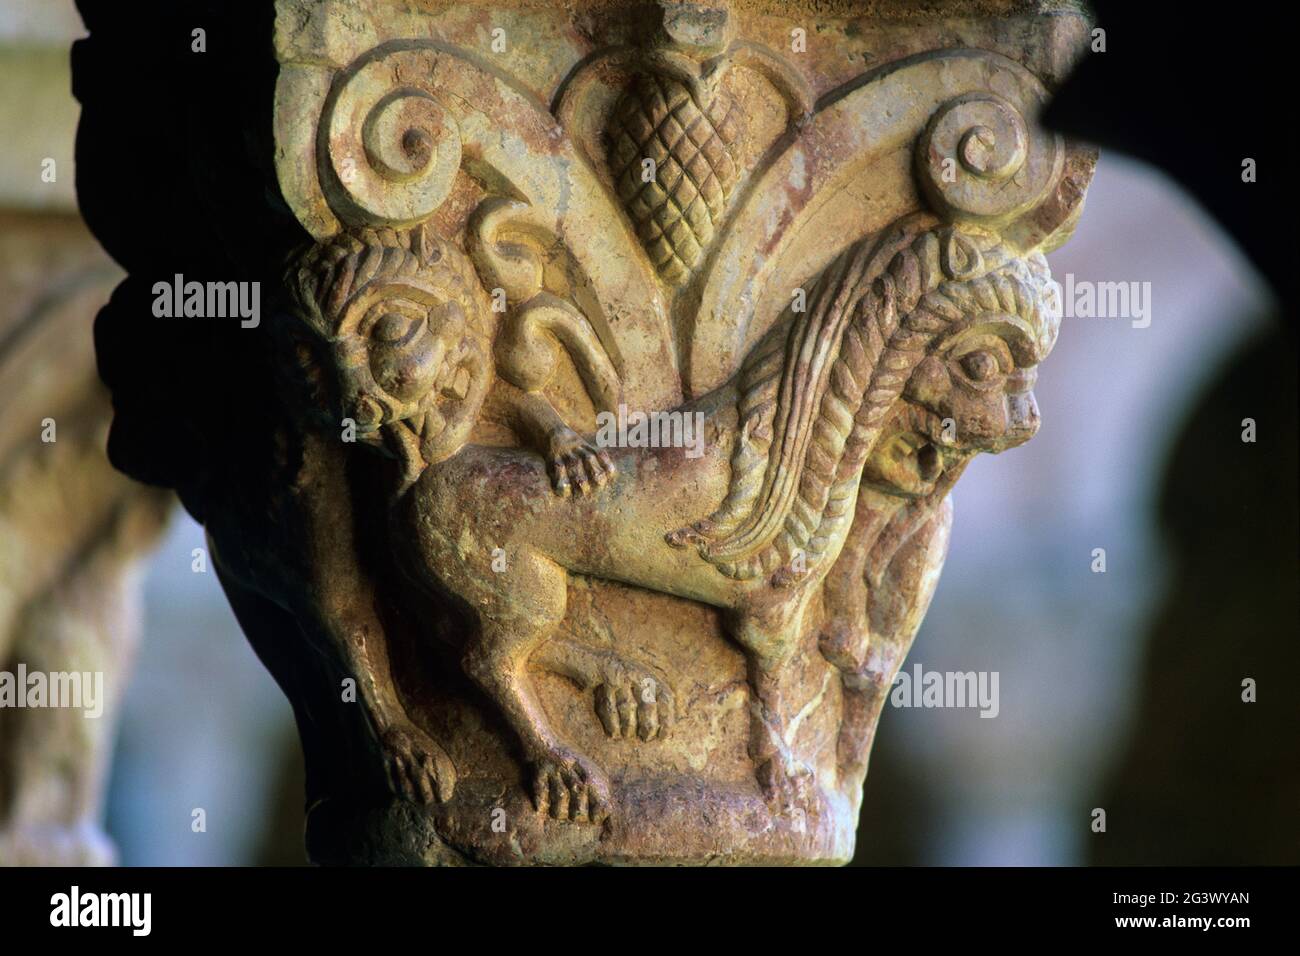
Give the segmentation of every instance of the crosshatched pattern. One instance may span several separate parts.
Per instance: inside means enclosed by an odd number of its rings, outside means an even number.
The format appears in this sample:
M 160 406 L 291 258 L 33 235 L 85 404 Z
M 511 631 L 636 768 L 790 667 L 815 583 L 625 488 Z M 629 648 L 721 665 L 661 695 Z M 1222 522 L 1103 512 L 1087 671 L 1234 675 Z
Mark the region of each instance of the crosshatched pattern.
M 609 160 L 618 193 L 634 222 L 639 236 L 660 274 L 672 284 L 684 283 L 713 237 L 739 175 L 736 153 L 744 125 L 736 102 L 722 90 L 693 92 L 686 84 L 665 75 L 651 73 L 637 77 L 615 107 L 609 127 Z M 645 159 L 654 161 L 654 175 L 646 182 L 643 173 Z

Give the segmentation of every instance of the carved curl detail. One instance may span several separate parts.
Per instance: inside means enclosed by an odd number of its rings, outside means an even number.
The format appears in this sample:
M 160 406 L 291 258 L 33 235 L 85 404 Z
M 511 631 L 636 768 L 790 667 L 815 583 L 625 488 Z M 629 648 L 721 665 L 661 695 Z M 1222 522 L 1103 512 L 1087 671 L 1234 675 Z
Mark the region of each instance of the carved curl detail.
M 426 87 L 412 83 L 393 83 L 394 75 L 427 76 L 434 60 L 428 51 L 410 50 L 400 44 L 375 50 L 337 78 L 325 106 L 319 127 L 318 159 L 320 180 L 332 208 L 351 224 L 378 226 L 412 225 L 431 215 L 448 197 L 461 162 L 461 132 L 455 118 Z
M 918 144 L 916 153 L 919 181 L 936 210 L 956 219 L 993 219 L 1011 217 L 1037 204 L 1059 176 L 1062 154 L 1056 137 L 1040 134 L 1032 137 L 1020 109 L 998 95 L 992 93 L 967 95 L 948 102 L 934 114 Z

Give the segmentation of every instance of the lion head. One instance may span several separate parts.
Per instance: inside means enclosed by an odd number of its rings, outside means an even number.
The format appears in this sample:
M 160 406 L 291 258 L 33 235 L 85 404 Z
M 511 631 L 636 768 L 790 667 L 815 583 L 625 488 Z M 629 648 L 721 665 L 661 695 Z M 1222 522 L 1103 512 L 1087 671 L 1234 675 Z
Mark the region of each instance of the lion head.
M 492 377 L 490 309 L 469 259 L 456 247 L 420 227 L 407 231 L 369 229 L 346 232 L 308 251 L 292 268 L 288 285 L 294 296 L 298 320 L 289 331 L 309 415 L 328 428 L 350 420 L 359 440 L 401 457 L 415 470 L 451 455 L 466 441 Z
M 1059 326 L 1059 309 L 1055 308 L 1047 263 L 1040 254 L 1020 258 L 1009 254 L 1000 266 L 971 281 L 948 283 L 924 298 L 918 307 L 945 319 L 941 332 L 927 342 L 924 355 L 912 370 L 889 422 L 865 465 L 862 481 L 876 489 L 909 497 L 922 497 L 933 491 L 944 474 L 981 452 L 997 453 L 1024 443 L 1035 434 L 1041 421 L 1033 391 L 1037 366 L 1053 348 Z

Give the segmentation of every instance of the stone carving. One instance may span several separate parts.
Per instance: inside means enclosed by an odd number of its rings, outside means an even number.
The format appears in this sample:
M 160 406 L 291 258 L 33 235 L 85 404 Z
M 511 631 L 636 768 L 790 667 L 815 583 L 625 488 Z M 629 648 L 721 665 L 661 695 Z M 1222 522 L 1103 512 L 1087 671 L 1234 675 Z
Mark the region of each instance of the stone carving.
M 668 72 L 649 72 L 638 78 L 617 104 L 609 125 L 609 162 L 617 184 L 618 195 L 635 223 L 638 235 L 661 274 L 676 283 L 686 279 L 715 233 L 715 223 L 721 220 L 739 174 L 735 147 L 743 126 L 737 105 L 719 86 L 717 73 L 707 83 L 690 74 L 680 79 Z
M 381 766 L 392 794 L 319 792 L 308 835 L 317 859 L 380 862 L 844 861 L 850 855 L 866 760 L 885 694 L 935 591 L 952 521 L 949 491 L 973 455 L 1016 447 L 1039 427 L 1031 386 L 1058 330 L 1044 253 L 1066 239 L 1077 216 L 1094 158 L 1033 124 L 1083 20 L 1021 10 L 1006 29 L 1050 52 L 1032 68 L 1006 55 L 990 29 L 987 50 L 942 43 L 900 55 L 859 76 L 830 65 L 852 42 L 841 21 L 826 52 L 803 59 L 770 45 L 788 27 L 721 4 L 664 4 L 655 23 L 616 13 L 597 41 L 545 51 L 561 66 L 544 77 L 474 46 L 466 7 L 424 15 L 378 1 L 346 4 L 279 2 L 276 165 L 284 198 L 313 239 L 286 270 L 287 307 L 273 327 L 290 410 L 279 519 L 294 531 L 288 551 L 261 557 L 244 531 L 213 532 L 215 553 L 237 610 L 258 595 L 286 608 L 334 671 L 358 682 L 363 745 L 356 766 Z M 508 8 L 516 45 L 567 13 Z M 942 28 L 888 27 L 923 44 Z
M 676 286 L 686 281 L 715 235 L 741 176 L 742 149 L 746 126 L 741 107 L 726 89 L 732 66 L 767 68 L 796 107 L 791 119 L 802 119 L 811 108 L 811 97 L 797 72 L 770 51 L 733 38 L 729 16 L 724 8 L 666 7 L 661 33 L 653 35 L 651 47 L 631 57 L 618 50 L 596 61 L 603 68 L 615 67 L 627 59 L 635 69 L 607 120 L 608 155 L 606 160 L 616 190 L 653 264 L 666 281 Z M 591 78 L 590 65 L 570 82 L 569 96 Z
M 111 865 L 118 852 L 101 825 L 119 709 L 141 632 L 141 562 L 157 542 L 174 502 L 169 493 L 139 485 L 113 470 L 103 450 L 112 410 L 106 391 L 96 377 L 91 334 L 92 317 L 121 277 L 80 221 L 61 211 L 36 215 L 11 208 L 0 210 L 0 387 L 7 413 L 0 431 L 0 731 L 0 866 Z

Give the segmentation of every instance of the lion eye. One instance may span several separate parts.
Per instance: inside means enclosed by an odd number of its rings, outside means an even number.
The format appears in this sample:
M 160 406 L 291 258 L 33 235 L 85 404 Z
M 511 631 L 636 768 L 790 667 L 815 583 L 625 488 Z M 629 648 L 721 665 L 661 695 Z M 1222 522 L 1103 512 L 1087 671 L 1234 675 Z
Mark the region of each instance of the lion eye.
M 960 363 L 962 370 L 971 381 L 982 383 L 992 381 L 1000 373 L 1000 365 L 996 356 L 990 350 L 976 350 L 961 358 Z
M 382 344 L 396 346 L 406 344 L 418 331 L 422 320 L 397 313 L 389 313 L 385 314 L 375 322 L 371 334 L 374 339 Z

